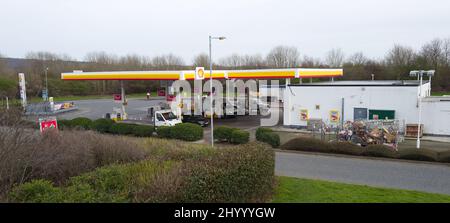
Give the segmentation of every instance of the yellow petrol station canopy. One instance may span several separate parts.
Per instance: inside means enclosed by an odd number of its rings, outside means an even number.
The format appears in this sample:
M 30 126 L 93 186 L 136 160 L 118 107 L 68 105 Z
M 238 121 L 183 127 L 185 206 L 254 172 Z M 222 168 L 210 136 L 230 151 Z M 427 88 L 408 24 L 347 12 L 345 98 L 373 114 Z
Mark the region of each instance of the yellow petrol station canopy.
M 87 72 L 77 71 L 61 74 L 61 79 L 64 80 L 183 80 L 206 79 L 210 79 L 210 74 L 209 70 L 202 70 L 201 76 L 194 70 L 168 71 L 116 71 L 94 72 Z M 296 78 L 309 78 L 332 77 L 336 77 L 343 76 L 343 69 L 327 69 L 305 68 L 291 68 L 287 69 L 265 69 L 243 70 L 213 70 L 212 74 L 212 78 L 217 79 L 273 79 Z

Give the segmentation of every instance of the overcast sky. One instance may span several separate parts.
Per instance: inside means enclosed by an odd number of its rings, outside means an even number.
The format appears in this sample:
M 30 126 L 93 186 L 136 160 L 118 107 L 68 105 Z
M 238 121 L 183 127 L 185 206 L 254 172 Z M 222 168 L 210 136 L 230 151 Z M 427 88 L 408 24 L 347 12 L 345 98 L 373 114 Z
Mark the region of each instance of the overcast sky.
M 275 45 L 297 46 L 301 54 L 322 58 L 330 48 L 342 48 L 347 55 L 361 50 L 368 56 L 374 58 L 382 57 L 396 43 L 408 45 L 417 49 L 426 42 L 434 38 L 450 38 L 450 0 L 374 0 L 370 1 L 356 0 L 337 1 L 329 0 L 311 0 L 307 1 L 293 0 L 224 0 L 220 1 L 194 0 L 164 0 L 159 1 L 141 0 L 0 0 L 0 53 L 12 57 L 24 57 L 28 51 L 48 51 L 61 54 L 67 54 L 79 60 L 83 59 L 86 53 L 93 51 L 102 51 L 122 55 L 134 53 L 149 56 L 171 53 L 181 56 L 187 63 L 191 63 L 193 56 L 199 53 L 208 51 L 208 35 L 225 35 L 227 40 L 213 43 L 213 56 L 217 59 L 234 53 L 245 54 L 259 53 L 265 55 Z

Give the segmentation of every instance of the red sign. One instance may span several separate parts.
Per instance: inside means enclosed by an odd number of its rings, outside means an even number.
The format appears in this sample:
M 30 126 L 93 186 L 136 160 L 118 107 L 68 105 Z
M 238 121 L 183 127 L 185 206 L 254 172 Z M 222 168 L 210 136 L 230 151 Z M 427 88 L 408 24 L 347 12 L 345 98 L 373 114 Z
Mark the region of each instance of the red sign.
M 174 95 L 167 95 L 166 100 L 169 101 L 174 101 L 176 98 L 176 96 Z
M 39 122 L 40 127 L 40 131 L 41 133 L 48 129 L 58 129 L 57 120 L 55 119 L 47 119 L 45 120 L 40 120 L 40 124 Z
M 115 101 L 121 101 L 122 99 L 122 98 L 121 94 L 113 94 L 113 97 Z
M 166 96 L 165 89 L 164 88 L 160 88 L 159 90 L 158 88 L 158 96 Z

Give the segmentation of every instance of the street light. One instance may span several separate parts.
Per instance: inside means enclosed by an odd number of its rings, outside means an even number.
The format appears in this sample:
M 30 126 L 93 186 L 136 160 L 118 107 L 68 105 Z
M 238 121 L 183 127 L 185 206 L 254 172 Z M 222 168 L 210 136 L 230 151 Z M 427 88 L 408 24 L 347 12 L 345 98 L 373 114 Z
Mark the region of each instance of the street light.
M 214 144 L 214 140 L 213 131 L 214 126 L 213 121 L 213 108 L 212 99 L 213 95 L 212 88 L 212 56 L 211 45 L 212 39 L 223 40 L 224 40 L 227 38 L 222 36 L 220 37 L 215 37 L 209 36 L 209 53 L 210 71 L 210 113 L 211 131 L 211 145 L 213 148 Z
M 47 95 L 46 100 L 48 101 L 49 94 L 48 87 L 48 80 L 47 76 L 48 76 L 47 74 L 49 69 L 47 66 L 45 69 L 45 79 L 46 91 Z
M 419 111 L 418 120 L 418 126 L 417 139 L 416 148 L 419 149 L 420 147 L 420 140 L 421 122 L 421 105 L 422 89 L 422 85 L 423 75 L 425 75 L 429 76 L 430 84 L 430 88 L 431 86 L 431 77 L 434 76 L 435 70 L 427 70 L 429 71 L 421 70 L 412 70 L 414 71 L 410 71 L 410 76 L 413 77 L 417 76 L 418 80 L 420 80 L 419 87 L 418 106 Z

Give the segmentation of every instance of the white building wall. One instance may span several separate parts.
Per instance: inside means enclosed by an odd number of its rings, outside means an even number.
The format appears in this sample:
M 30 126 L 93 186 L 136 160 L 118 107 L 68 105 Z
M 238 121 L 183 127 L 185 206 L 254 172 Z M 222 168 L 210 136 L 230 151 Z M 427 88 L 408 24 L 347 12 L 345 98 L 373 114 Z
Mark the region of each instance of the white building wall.
M 440 97 L 436 98 L 425 98 L 422 102 L 422 118 L 424 125 L 424 133 L 428 134 L 439 135 L 450 135 L 450 97 Z
M 353 114 L 354 108 L 380 109 L 383 110 L 395 110 L 395 115 L 396 119 L 404 120 L 408 123 L 417 123 L 418 115 L 417 99 L 418 91 L 418 86 L 309 86 L 304 85 L 300 86 L 288 86 L 284 92 L 285 105 L 284 110 L 284 125 L 291 126 L 306 126 L 308 122 L 300 120 L 300 109 L 308 109 L 310 119 L 322 119 L 325 123 L 330 124 L 329 119 L 329 112 L 334 109 L 339 111 L 342 119 L 342 98 L 344 98 L 344 121 L 353 120 Z M 320 108 L 316 109 L 317 104 Z

